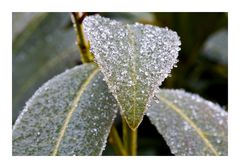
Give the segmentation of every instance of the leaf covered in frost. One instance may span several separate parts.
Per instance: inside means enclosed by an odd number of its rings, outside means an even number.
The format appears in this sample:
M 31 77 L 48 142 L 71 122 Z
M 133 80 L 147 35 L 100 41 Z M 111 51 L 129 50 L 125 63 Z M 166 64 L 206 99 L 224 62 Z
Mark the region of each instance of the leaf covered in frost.
M 17 27 L 22 25 L 18 23 L 19 13 L 13 13 L 13 32 L 18 30 L 18 34 L 16 38 L 14 38 L 13 45 L 12 67 L 13 75 L 13 113 L 12 117 L 14 123 L 19 113 L 23 108 L 25 103 L 44 82 L 50 79 L 56 75 L 64 71 L 65 69 L 74 67 L 79 59 L 79 51 L 74 43 L 76 36 L 75 31 L 71 28 L 67 28 L 67 25 L 71 22 L 70 18 L 69 13 L 36 13 L 35 17 L 25 25 L 20 33 Z M 21 15 L 30 15 L 25 13 L 21 13 Z
M 132 129 L 136 129 L 141 122 L 145 111 L 156 87 L 161 86 L 162 81 L 166 78 L 177 61 L 178 52 L 179 50 L 180 41 L 177 33 L 167 29 L 149 25 L 145 25 L 138 23 L 132 25 L 126 24 L 105 18 L 98 15 L 85 17 L 84 24 L 84 28 L 91 45 L 91 51 L 93 52 L 96 61 L 99 65 L 111 92 L 112 92 L 118 102 L 121 109 L 121 112 L 128 124 Z
M 95 64 L 86 64 L 74 68 L 59 75 L 50 80 L 37 90 L 30 100 L 26 104 L 24 109 L 17 120 L 13 128 L 13 155 L 100 155 L 104 149 L 108 135 L 117 111 L 117 103 L 112 95 L 108 90 L 106 83 L 102 80 L 103 76 Z
M 152 104 L 147 113 L 151 121 L 156 127 L 159 132 L 164 138 L 169 146 L 173 154 L 178 155 L 227 155 L 228 151 L 228 131 L 227 112 L 225 111 L 218 105 L 206 100 L 195 94 L 188 93 L 182 90 L 176 90 L 160 89 L 155 95 L 156 102 L 153 101 Z

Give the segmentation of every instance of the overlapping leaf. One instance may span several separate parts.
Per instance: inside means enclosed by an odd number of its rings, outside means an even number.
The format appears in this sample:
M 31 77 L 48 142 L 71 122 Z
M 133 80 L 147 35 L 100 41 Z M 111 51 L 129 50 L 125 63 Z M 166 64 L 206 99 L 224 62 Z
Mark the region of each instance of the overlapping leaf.
M 228 34 L 226 29 L 221 29 L 223 30 L 218 31 L 210 36 L 207 40 L 205 44 L 204 45 L 203 49 L 203 53 L 210 59 L 214 61 L 218 62 L 222 64 L 227 65 L 228 61 Z
M 85 64 L 67 71 L 57 76 L 50 80 L 41 87 L 36 92 L 28 102 L 16 122 L 13 129 L 13 155 L 100 155 L 104 149 L 107 138 L 114 119 L 118 110 L 117 103 L 111 93 L 109 93 L 106 83 L 102 80 L 103 76 L 95 64 Z
M 109 88 L 118 102 L 120 106 L 122 114 L 131 128 L 136 129 L 142 120 L 145 111 L 154 91 L 162 82 L 166 78 L 177 61 L 180 42 L 176 32 L 171 31 L 166 28 L 161 28 L 149 25 L 143 25 L 139 23 L 132 25 L 125 24 L 96 15 L 92 16 L 86 17 L 84 21 L 84 29 L 87 35 L 91 45 L 91 50 L 104 75 Z
M 160 89 L 156 95 L 156 102 L 152 102 L 152 105 L 149 109 L 147 113 L 151 121 L 156 127 L 160 134 L 162 134 L 164 138 L 169 146 L 172 152 L 176 155 L 228 155 L 228 133 L 227 112 L 223 110 L 220 106 L 204 99 L 195 94 L 191 94 L 186 92 L 182 90 L 176 90 Z
M 21 34 L 28 25 L 34 18 L 35 21 L 35 19 L 37 20 L 47 13 L 28 12 L 15 12 L 13 13 L 12 14 L 12 37 L 13 41 L 19 34 Z
M 73 27 L 67 28 L 68 24 L 71 24 L 69 13 L 42 13 L 32 14 L 22 13 L 20 18 L 24 17 L 22 15 L 29 17 L 27 23 L 20 25 L 18 21 L 20 13 L 13 13 L 13 31 L 17 35 L 13 42 L 13 57 L 12 61 L 13 69 L 13 123 L 24 106 L 24 103 L 28 100 L 38 87 L 42 85 L 46 81 L 67 68 L 73 67 L 79 59 L 79 53 L 77 48 L 74 43 L 76 37 Z

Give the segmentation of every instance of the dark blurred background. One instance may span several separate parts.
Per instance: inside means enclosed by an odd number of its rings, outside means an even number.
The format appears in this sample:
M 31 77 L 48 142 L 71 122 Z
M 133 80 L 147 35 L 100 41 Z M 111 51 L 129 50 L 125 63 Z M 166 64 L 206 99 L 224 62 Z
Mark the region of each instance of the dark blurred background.
M 204 98 L 219 104 L 227 110 L 228 104 L 228 13 L 98 13 L 104 16 L 128 23 L 140 22 L 146 24 L 156 25 L 162 27 L 167 27 L 177 32 L 180 37 L 182 42 L 178 65 L 171 73 L 172 77 L 167 78 L 164 82 L 161 88 L 182 88 L 189 92 L 196 93 Z M 78 49 L 75 45 L 75 33 L 71 21 L 69 13 L 13 13 L 13 31 L 12 35 L 13 45 L 13 57 L 12 61 L 13 65 L 13 104 L 12 123 L 14 123 L 25 103 L 32 95 L 34 91 L 49 79 L 67 69 L 79 64 L 81 64 Z M 154 126 L 153 127 L 146 116 L 138 130 L 138 155 L 172 155 L 163 138 L 158 133 Z M 103 155 L 114 155 L 113 150 L 108 143 Z M 116 121 L 117 128 L 121 131 L 119 115 Z

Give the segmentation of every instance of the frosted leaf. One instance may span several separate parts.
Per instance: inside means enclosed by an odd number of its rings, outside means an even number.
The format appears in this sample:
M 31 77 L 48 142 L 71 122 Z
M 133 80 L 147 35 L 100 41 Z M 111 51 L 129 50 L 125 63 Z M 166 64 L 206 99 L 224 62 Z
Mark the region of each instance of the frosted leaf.
M 76 60 L 79 60 L 79 53 L 78 49 L 74 43 L 76 36 L 74 30 L 70 28 L 66 29 L 66 25 L 68 25 L 70 21 L 69 13 L 47 13 L 42 12 L 38 13 L 35 13 L 36 16 L 25 26 L 24 30 L 17 35 L 13 42 L 12 69 L 12 75 L 13 79 L 12 88 L 13 93 L 12 98 L 13 99 L 12 106 L 12 119 L 14 123 L 19 113 L 23 108 L 26 102 L 43 83 L 68 68 L 73 68 L 76 64 Z M 20 13 L 13 13 L 13 24 L 16 23 L 16 25 L 13 25 L 13 32 L 16 28 L 15 26 L 19 25 L 19 21 L 14 20 L 20 15 L 27 15 L 27 13 Z
M 26 104 L 24 109 L 18 118 L 13 128 L 13 155 L 100 155 L 105 147 L 107 138 L 118 108 L 117 103 L 112 95 L 108 90 L 106 83 L 102 80 L 103 76 L 95 64 L 83 64 L 85 65 L 78 66 L 59 75 L 50 80 L 37 90 L 30 100 Z
M 218 105 L 206 100 L 195 94 L 188 93 L 182 90 L 177 90 L 161 89 L 156 95 L 159 99 L 158 103 L 153 102 L 147 113 L 151 121 L 156 127 L 160 134 L 163 136 L 171 150 L 175 155 L 228 155 L 228 124 L 227 120 L 228 116 L 226 111 L 225 111 Z
M 132 25 L 126 24 L 105 18 L 98 15 L 86 17 L 83 23 L 85 32 L 86 33 L 91 45 L 91 50 L 95 57 L 95 59 L 104 75 L 109 88 L 115 97 L 121 109 L 121 112 L 128 124 L 132 129 L 136 129 L 141 122 L 145 111 L 149 102 L 153 95 L 153 91 L 158 87 L 167 76 L 177 61 L 180 42 L 179 38 L 176 32 L 172 31 L 167 28 L 160 28 L 155 26 L 136 23 Z
M 106 13 L 101 13 L 102 16 L 112 18 L 110 19 L 115 19 L 122 22 L 127 23 L 133 23 L 133 21 L 140 21 L 146 23 L 154 23 L 155 21 L 155 17 L 153 13 L 151 12 L 127 12 L 121 13 L 121 15 L 115 13 L 111 13 L 105 12 Z

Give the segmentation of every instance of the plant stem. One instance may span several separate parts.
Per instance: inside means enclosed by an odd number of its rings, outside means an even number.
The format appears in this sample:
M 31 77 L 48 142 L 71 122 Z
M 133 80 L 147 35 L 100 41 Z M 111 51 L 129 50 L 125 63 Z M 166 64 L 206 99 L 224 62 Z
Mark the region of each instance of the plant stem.
M 117 130 L 114 125 L 113 125 L 111 129 L 111 131 L 109 137 L 109 141 L 112 145 L 116 153 L 123 156 L 127 156 L 128 155 L 126 150 L 125 149 L 119 136 Z
M 128 126 L 124 118 L 122 116 L 122 130 L 123 142 L 124 148 L 128 151 L 129 146 L 128 142 L 129 142 L 128 130 Z
M 129 155 L 133 156 L 137 155 L 137 129 L 134 131 L 128 126 L 124 118 L 122 116 L 122 124 L 123 138 L 123 142 L 125 150 L 127 151 Z
M 89 44 L 86 40 L 84 35 L 82 22 L 86 15 L 86 13 L 74 12 L 72 12 L 71 17 L 72 15 L 72 20 L 75 31 L 76 31 L 77 37 L 76 43 L 79 48 L 80 52 L 80 56 L 81 60 L 82 63 L 93 62 L 93 58 L 94 58 L 89 49 L 90 48 Z
M 134 130 L 130 129 L 131 133 L 130 131 L 130 143 L 131 145 L 130 152 L 132 156 L 136 156 L 137 154 L 137 129 L 133 131 Z
M 129 139 L 130 142 L 129 145 L 129 151 L 130 155 L 135 156 L 137 155 L 137 129 L 133 131 L 133 130 L 129 128 L 128 127 L 129 131 L 130 137 L 129 135 L 130 139 L 129 137 L 130 141 Z

